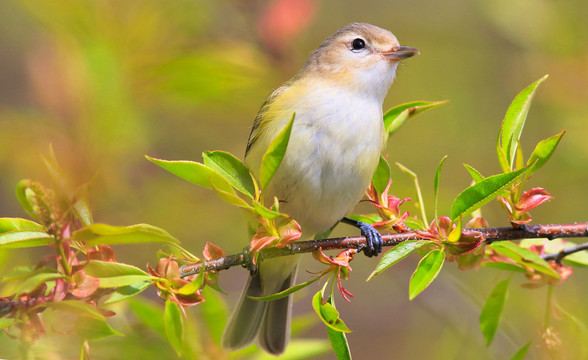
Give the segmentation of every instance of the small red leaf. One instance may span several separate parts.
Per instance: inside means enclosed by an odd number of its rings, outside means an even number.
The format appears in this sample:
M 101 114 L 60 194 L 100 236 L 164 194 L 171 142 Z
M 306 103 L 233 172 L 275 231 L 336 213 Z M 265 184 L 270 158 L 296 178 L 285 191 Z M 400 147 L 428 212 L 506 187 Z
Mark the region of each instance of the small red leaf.
M 75 281 L 75 286 L 69 290 L 71 294 L 79 298 L 83 298 L 87 297 L 91 295 L 99 288 L 100 282 L 98 278 L 92 276 L 86 275 L 84 271 L 80 270 L 73 274 L 73 278 Z
M 276 247 L 283 247 L 297 240 L 301 237 L 302 231 L 300 226 L 295 220 L 291 219 L 286 219 L 278 225 L 278 230 L 280 239 Z
M 553 198 L 547 191 L 542 188 L 534 188 L 524 192 L 521 196 L 518 203 L 515 207 L 517 210 L 524 213 L 529 211 L 548 201 Z
M 111 246 L 105 245 L 99 245 L 98 244 L 97 249 L 92 249 L 88 250 L 87 255 L 88 260 L 97 260 L 115 262 L 115 256 L 114 251 Z
M 222 250 L 221 248 L 209 242 L 208 241 L 205 245 L 203 252 L 203 255 L 206 260 L 210 260 L 220 258 L 225 256 L 226 255 Z

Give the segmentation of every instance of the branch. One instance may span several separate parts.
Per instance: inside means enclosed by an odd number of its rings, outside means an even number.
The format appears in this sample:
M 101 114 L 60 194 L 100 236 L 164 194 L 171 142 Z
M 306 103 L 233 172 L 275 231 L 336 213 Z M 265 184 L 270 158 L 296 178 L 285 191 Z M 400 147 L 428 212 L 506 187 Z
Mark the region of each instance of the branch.
M 564 248 L 557 253 L 551 254 L 545 254 L 540 257 L 546 261 L 554 261 L 560 264 L 564 257 L 565 257 L 574 253 L 579 252 L 584 250 L 588 250 L 588 243 L 584 243 L 576 246 L 575 246 Z
M 462 236 L 482 237 L 488 245 L 496 241 L 531 239 L 529 238 L 545 238 L 551 240 L 558 238 L 571 238 L 588 237 L 588 222 L 583 223 L 538 225 L 526 225 L 518 227 L 506 227 L 471 229 L 462 230 Z M 325 250 L 354 248 L 360 250 L 366 246 L 366 239 L 362 236 L 347 237 L 295 242 L 283 248 L 273 248 L 262 251 L 260 259 L 264 259 L 311 252 L 320 248 Z M 247 262 L 247 253 L 235 254 L 207 261 L 203 265 L 201 262 L 182 266 L 180 269 L 182 277 L 199 273 L 200 271 L 223 270 L 238 265 L 245 266 Z M 410 231 L 401 233 L 381 235 L 385 246 L 395 246 L 402 242 L 412 240 L 430 240 Z

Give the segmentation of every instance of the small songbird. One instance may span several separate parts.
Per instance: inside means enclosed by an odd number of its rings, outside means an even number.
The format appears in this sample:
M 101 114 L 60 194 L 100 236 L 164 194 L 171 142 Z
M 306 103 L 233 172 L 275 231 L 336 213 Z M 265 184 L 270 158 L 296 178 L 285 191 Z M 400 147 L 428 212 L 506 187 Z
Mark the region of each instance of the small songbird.
M 276 197 L 281 201 L 280 210 L 295 219 L 301 226 L 303 238 L 309 239 L 332 228 L 340 221 L 356 226 L 367 239 L 369 244 L 362 251 L 371 257 L 381 252 L 382 238 L 372 226 L 344 217 L 358 203 L 367 188 L 376 169 L 386 136 L 383 121 L 383 101 L 394 78 L 398 62 L 419 53 L 415 48 L 402 46 L 391 32 L 366 23 L 352 23 L 340 29 L 324 41 L 312 54 L 302 69 L 292 78 L 272 93 L 262 106 L 253 125 L 246 151 L 245 163 L 257 177 L 263 156 L 272 140 L 283 130 L 295 113 L 290 139 L 282 162 L 266 190 L 266 200 Z M 247 346 L 257 338 L 259 345 L 271 354 L 281 354 L 285 349 L 290 338 L 291 296 L 273 301 L 254 301 L 247 296 L 267 296 L 284 290 L 294 284 L 299 256 L 285 256 L 265 260 L 260 263 L 257 272 L 250 277 L 242 296 L 223 334 L 222 345 L 225 349 L 234 350 Z

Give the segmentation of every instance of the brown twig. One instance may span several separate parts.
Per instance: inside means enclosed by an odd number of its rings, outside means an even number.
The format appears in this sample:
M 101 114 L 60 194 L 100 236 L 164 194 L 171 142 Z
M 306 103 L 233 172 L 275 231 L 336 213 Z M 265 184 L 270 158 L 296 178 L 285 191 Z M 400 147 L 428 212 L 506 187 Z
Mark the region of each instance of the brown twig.
M 487 244 L 498 241 L 527 239 L 534 238 L 545 238 L 550 240 L 558 238 L 571 238 L 588 237 L 588 222 L 583 223 L 534 225 L 527 225 L 516 228 L 512 227 L 506 227 L 471 229 L 463 230 L 462 236 L 482 237 Z M 295 242 L 284 248 L 273 248 L 262 251 L 262 258 L 270 258 L 311 252 L 319 248 L 326 250 L 354 248 L 360 250 L 366 246 L 366 238 L 361 236 Z M 248 263 L 246 253 L 235 254 L 207 261 L 204 266 L 204 271 L 227 269 L 239 265 L 244 266 Z M 402 242 L 410 240 L 428 240 L 411 231 L 402 233 L 382 235 L 384 246 L 394 246 Z M 180 267 L 182 277 L 199 273 L 202 269 L 202 262 L 186 265 Z
M 574 253 L 579 252 L 584 250 L 588 250 L 588 243 L 584 243 L 578 245 L 565 248 L 564 248 L 557 253 L 549 254 L 545 254 L 541 256 L 545 261 L 554 261 L 560 264 L 564 257 L 565 257 Z

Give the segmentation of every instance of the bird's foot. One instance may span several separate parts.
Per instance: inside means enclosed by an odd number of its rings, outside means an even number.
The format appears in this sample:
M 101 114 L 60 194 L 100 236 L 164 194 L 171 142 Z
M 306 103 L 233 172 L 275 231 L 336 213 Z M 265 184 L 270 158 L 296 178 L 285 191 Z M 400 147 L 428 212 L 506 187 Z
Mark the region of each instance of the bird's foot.
M 363 249 L 365 255 L 369 257 L 377 256 L 378 254 L 382 252 L 383 240 L 381 234 L 370 224 L 363 222 L 347 218 L 343 218 L 342 222 L 352 225 L 360 229 L 361 233 L 366 239 L 366 245 Z

